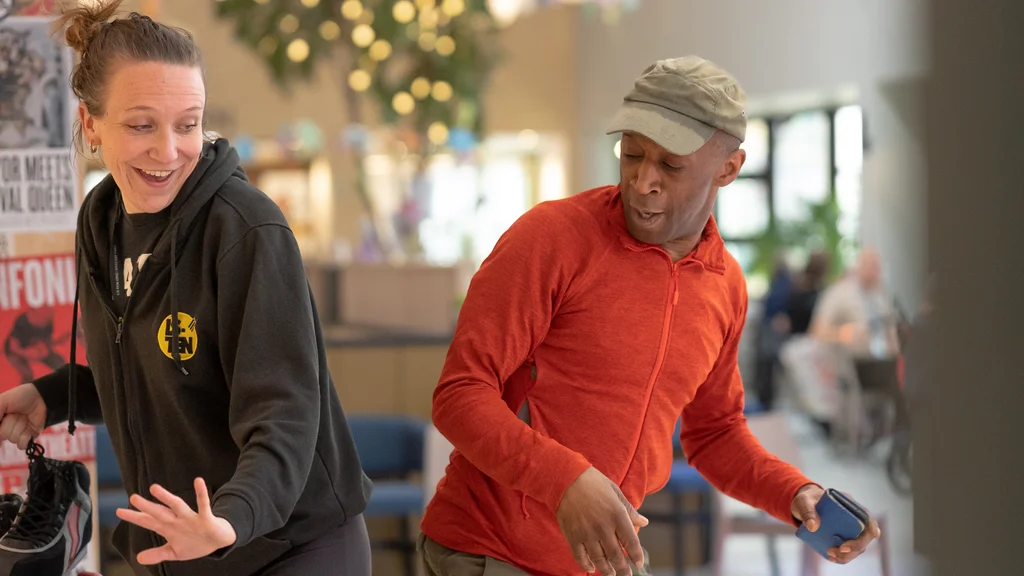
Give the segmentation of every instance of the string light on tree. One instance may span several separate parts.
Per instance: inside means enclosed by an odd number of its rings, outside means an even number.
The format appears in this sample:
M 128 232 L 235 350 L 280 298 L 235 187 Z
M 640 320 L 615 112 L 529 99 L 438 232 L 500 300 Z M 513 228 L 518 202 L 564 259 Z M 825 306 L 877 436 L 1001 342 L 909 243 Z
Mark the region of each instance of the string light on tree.
M 450 18 L 455 18 L 461 15 L 465 10 L 466 6 L 464 0 L 444 0 L 442 4 L 441 9 L 445 15 L 446 15 Z
M 301 0 L 301 2 L 305 7 L 310 8 L 314 8 L 319 5 L 319 0 Z
M 351 21 L 357 20 L 364 12 L 364 8 L 359 0 L 345 0 L 341 6 L 341 13 L 344 18 Z
M 298 38 L 290 42 L 287 48 L 287 55 L 290 60 L 297 63 L 305 61 L 308 57 L 310 52 L 309 44 L 304 39 Z
M 409 24 L 416 16 L 416 7 L 408 0 L 400 0 L 395 3 L 392 9 L 392 14 L 397 23 L 404 24 Z
M 357 92 L 364 92 L 371 86 L 372 80 L 371 74 L 365 70 L 361 69 L 356 69 L 349 74 L 348 83 L 351 89 Z
M 442 56 L 449 56 L 455 52 L 456 45 L 453 39 L 449 36 L 445 35 L 437 39 L 435 46 L 437 53 Z
M 368 52 L 371 59 L 378 61 L 386 60 L 392 54 L 392 46 L 387 40 L 377 39 L 370 47 Z
M 436 29 L 439 22 L 439 17 L 438 12 L 432 8 L 430 9 L 424 9 L 420 11 L 419 22 L 422 29 Z
M 443 81 L 437 81 L 434 85 L 432 91 L 432 95 L 435 100 L 439 102 L 447 102 L 453 97 L 453 88 L 450 83 Z
M 327 41 L 333 41 L 340 37 L 342 32 L 340 26 L 335 22 L 331 20 L 325 20 L 319 27 L 319 33 L 322 38 Z
M 294 33 L 299 29 L 300 23 L 297 17 L 292 14 L 287 14 L 279 21 L 279 29 L 284 33 L 289 35 Z
M 360 24 L 353 29 L 352 36 L 352 40 L 355 45 L 361 48 L 365 48 L 371 45 L 374 41 L 376 37 L 374 29 L 370 26 L 366 24 Z
M 423 32 L 418 39 L 418 43 L 421 49 L 426 52 L 433 51 L 436 45 L 437 37 L 434 32 Z
M 421 100 L 425 99 L 431 95 L 432 85 L 428 79 L 423 77 L 418 77 L 411 82 L 410 91 L 415 98 Z
M 430 124 L 427 131 L 428 139 L 434 144 L 439 146 L 443 145 L 447 142 L 449 135 L 449 128 L 442 122 L 438 121 Z
M 415 108 L 415 101 L 412 95 L 407 92 L 397 92 L 393 98 L 392 103 L 395 112 L 403 116 L 411 114 Z

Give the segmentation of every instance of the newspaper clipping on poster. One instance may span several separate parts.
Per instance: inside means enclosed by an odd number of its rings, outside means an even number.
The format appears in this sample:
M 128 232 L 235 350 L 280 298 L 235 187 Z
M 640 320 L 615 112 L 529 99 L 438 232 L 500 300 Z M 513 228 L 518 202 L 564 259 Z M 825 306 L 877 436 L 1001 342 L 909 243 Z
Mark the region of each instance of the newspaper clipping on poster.
M 71 130 L 75 101 L 69 85 L 72 56 L 59 37 L 51 35 L 52 20 L 44 17 L 14 17 L 0 20 L 0 232 L 38 232 L 69 231 L 75 228 L 79 197 Z
M 0 258 L 0 340 L 3 350 L 0 360 L 0 392 L 50 373 L 69 361 L 76 273 L 73 254 L 28 258 Z M 95 462 L 95 428 L 85 425 L 79 426 L 73 436 L 67 433 L 67 423 L 45 429 L 36 441 L 44 448 L 46 457 L 61 460 L 76 460 L 88 464 Z M 0 444 L 0 487 L 3 493 L 14 493 L 26 496 L 28 484 L 28 461 L 26 452 L 7 441 Z M 76 570 L 95 570 L 97 565 L 91 548 Z M 84 339 L 79 325 L 76 359 L 79 364 L 85 364 Z

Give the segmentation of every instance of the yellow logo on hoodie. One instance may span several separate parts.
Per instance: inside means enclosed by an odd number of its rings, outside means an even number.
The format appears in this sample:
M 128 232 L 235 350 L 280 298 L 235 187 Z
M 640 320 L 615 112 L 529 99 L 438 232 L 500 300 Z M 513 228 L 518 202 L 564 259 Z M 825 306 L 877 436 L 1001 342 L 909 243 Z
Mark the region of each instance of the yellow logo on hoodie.
M 198 346 L 198 342 L 195 319 L 186 313 L 178 312 L 179 329 L 178 340 L 178 350 L 182 361 L 189 360 L 194 356 Z M 172 351 L 173 341 L 173 331 L 172 318 L 169 314 L 162 323 L 158 333 L 158 342 L 164 354 L 169 358 L 174 359 Z

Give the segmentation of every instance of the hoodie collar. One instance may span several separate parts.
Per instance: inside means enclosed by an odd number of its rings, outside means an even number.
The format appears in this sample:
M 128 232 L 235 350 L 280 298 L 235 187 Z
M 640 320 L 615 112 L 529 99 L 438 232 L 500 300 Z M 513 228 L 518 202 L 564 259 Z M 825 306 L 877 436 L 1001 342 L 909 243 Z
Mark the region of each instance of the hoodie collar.
M 220 138 L 213 142 L 205 144 L 201 159 L 183 184 L 181 190 L 171 205 L 170 223 L 169 230 L 176 232 L 164 235 L 155 247 L 152 258 L 157 261 L 168 262 L 172 255 L 174 244 L 181 245 L 191 233 L 198 221 L 197 216 L 230 177 L 236 174 L 245 179 L 244 173 L 239 166 L 239 157 L 226 139 Z
M 684 259 L 691 259 L 698 261 L 707 269 L 719 274 L 723 274 L 725 270 L 725 247 L 715 220 L 714 216 L 710 216 L 696 249 Z M 616 185 L 611 188 L 606 211 L 607 219 L 620 242 L 627 248 L 634 251 L 654 249 L 669 254 L 662 247 L 644 243 L 634 238 L 629 232 L 625 218 L 620 186 Z

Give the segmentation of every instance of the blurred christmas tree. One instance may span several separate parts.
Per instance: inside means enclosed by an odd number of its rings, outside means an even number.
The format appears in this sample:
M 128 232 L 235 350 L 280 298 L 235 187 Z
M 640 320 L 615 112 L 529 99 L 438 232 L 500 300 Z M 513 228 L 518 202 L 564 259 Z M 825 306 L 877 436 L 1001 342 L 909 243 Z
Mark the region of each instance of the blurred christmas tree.
M 479 136 L 483 130 L 481 98 L 489 76 L 498 59 L 496 25 L 484 0 L 217 0 L 217 16 L 234 22 L 237 37 L 263 57 L 277 84 L 287 90 L 294 82 L 309 79 L 320 61 L 328 58 L 339 46 L 348 71 L 349 106 L 358 108 L 363 96 L 379 105 L 384 122 L 412 130 L 437 147 L 447 143 L 453 128 Z M 362 121 L 359 112 L 352 109 L 353 123 Z

